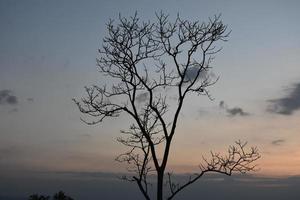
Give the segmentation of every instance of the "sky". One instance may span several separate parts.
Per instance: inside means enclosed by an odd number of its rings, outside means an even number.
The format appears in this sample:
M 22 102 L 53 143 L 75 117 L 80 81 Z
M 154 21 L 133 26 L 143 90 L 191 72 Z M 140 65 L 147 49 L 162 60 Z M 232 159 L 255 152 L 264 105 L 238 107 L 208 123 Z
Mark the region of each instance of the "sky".
M 210 90 L 214 99 L 213 102 L 202 96 L 190 98 L 184 106 L 172 148 L 169 167 L 177 173 L 196 171 L 202 156 L 211 150 L 222 152 L 235 141 L 240 139 L 248 142 L 249 146 L 257 146 L 262 157 L 258 162 L 260 171 L 255 172 L 255 176 L 282 177 L 296 176 L 300 174 L 300 75 L 299 60 L 300 50 L 299 1 L 229 1 L 207 1 L 195 0 L 179 1 L 175 0 L 153 1 L 141 0 L 81 1 L 73 0 L 33 1 L 0 0 L 0 176 L 12 177 L 16 174 L 25 173 L 33 174 L 58 172 L 83 173 L 97 172 L 106 173 L 125 172 L 125 166 L 117 163 L 113 159 L 125 149 L 117 143 L 116 139 L 120 134 L 120 129 L 128 127 L 128 119 L 122 115 L 119 119 L 106 120 L 102 123 L 94 126 L 88 126 L 80 121 L 81 115 L 71 98 L 81 98 L 84 94 L 84 86 L 104 83 L 103 78 L 97 71 L 96 65 L 97 51 L 106 33 L 105 25 L 110 18 L 115 19 L 119 13 L 125 16 L 132 16 L 136 10 L 142 20 L 155 20 L 155 12 L 161 10 L 173 16 L 179 13 L 184 18 L 192 20 L 207 21 L 209 17 L 220 14 L 223 21 L 231 31 L 229 41 L 222 44 L 223 50 L 217 54 L 213 64 L 213 72 L 221 78 Z M 4 195 L 4 190 L 0 190 L 0 194 Z

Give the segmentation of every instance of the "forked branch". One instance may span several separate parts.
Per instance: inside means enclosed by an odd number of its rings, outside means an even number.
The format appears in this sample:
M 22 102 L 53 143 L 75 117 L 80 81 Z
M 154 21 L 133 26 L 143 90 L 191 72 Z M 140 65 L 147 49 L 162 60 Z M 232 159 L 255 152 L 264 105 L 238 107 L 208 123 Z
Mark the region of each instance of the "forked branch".
M 246 149 L 247 142 L 237 141 L 235 145 L 229 147 L 226 155 L 222 155 L 218 153 L 211 152 L 211 158 L 209 159 L 203 158 L 204 163 L 199 166 L 201 172 L 197 173 L 192 176 L 190 176 L 187 182 L 181 185 L 175 184 L 172 180 L 171 174 L 168 174 L 168 182 L 169 188 L 171 195 L 166 199 L 170 200 L 174 198 L 176 194 L 190 185 L 196 181 L 204 175 L 204 174 L 212 172 L 213 173 L 219 173 L 231 176 L 233 172 L 244 173 L 254 171 L 257 169 L 257 165 L 253 163 L 261 157 L 256 147 L 251 147 L 250 149 Z

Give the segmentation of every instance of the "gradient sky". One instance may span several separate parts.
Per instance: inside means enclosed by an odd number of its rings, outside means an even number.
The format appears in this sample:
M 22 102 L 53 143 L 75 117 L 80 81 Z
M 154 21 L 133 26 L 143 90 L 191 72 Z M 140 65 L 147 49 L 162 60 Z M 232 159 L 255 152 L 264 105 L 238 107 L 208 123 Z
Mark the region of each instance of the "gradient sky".
M 167 0 L 91 1 L 63 1 L 59 0 L 45 1 L 29 1 L 0 0 L 0 174 L 11 174 L 22 171 L 51 172 L 55 171 L 74 172 L 91 172 L 95 171 L 110 172 L 124 171 L 124 167 L 114 162 L 114 157 L 125 150 L 114 139 L 119 136 L 119 130 L 128 127 L 128 122 L 124 116 L 118 119 L 108 120 L 96 126 L 88 126 L 80 121 L 80 114 L 76 106 L 72 101 L 73 97 L 80 98 L 84 93 L 84 86 L 94 84 L 102 84 L 101 75 L 97 73 L 96 64 L 97 51 L 105 34 L 105 24 L 109 18 L 116 18 L 119 12 L 128 17 L 137 11 L 143 20 L 154 19 L 155 11 L 162 10 L 174 17 L 178 11 L 186 19 L 205 21 L 213 15 L 222 13 L 222 19 L 232 31 L 229 42 L 223 44 L 223 51 L 218 54 L 212 65 L 216 74 L 220 76 L 219 82 L 210 89 L 211 93 L 215 100 L 211 101 L 204 97 L 194 97 L 188 100 L 180 119 L 177 133 L 171 151 L 170 165 L 175 172 L 184 172 L 196 170 L 202 156 L 211 150 L 222 152 L 236 140 L 241 139 L 259 148 L 263 158 L 258 162 L 260 170 L 257 174 L 277 176 L 300 175 L 300 68 L 299 64 L 300 46 L 299 1 L 202 1 L 198 0 L 176 1 Z M 220 107 L 220 102 L 227 106 Z

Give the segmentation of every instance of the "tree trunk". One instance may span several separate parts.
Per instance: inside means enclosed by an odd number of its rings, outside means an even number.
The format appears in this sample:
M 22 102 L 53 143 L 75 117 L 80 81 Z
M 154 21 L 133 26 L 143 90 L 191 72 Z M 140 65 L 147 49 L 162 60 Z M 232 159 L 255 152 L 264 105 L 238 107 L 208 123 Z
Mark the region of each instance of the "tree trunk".
M 163 182 L 164 174 L 164 170 L 159 170 L 157 173 L 157 200 L 163 200 Z

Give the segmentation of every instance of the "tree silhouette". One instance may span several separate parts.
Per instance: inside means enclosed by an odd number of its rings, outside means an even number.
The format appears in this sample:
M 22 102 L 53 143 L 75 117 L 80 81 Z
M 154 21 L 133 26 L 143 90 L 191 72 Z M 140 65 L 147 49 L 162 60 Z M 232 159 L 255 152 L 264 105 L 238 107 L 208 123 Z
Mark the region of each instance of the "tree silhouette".
M 29 200 L 48 200 L 51 198 L 48 196 L 46 196 L 35 194 L 31 195 L 30 196 L 28 199 Z
M 182 19 L 179 15 L 171 22 L 169 16 L 161 12 L 156 14 L 156 22 L 142 22 L 137 15 L 127 18 L 120 16 L 118 22 L 110 20 L 107 25 L 108 34 L 103 40 L 103 45 L 99 52 L 100 56 L 97 60 L 98 68 L 101 74 L 111 79 L 106 85 L 86 87 L 86 96 L 79 101 L 74 99 L 80 111 L 85 114 L 87 118 L 82 120 L 91 125 L 99 123 L 107 117 L 112 118 L 118 117 L 121 113 L 125 113 L 134 121 L 128 130 L 121 130 L 122 137 L 117 140 L 122 144 L 128 147 L 129 151 L 118 156 L 116 160 L 128 164 L 128 171 L 135 175 L 129 176 L 123 176 L 124 180 L 136 182 L 145 199 L 150 200 L 148 174 L 156 173 L 156 200 L 173 199 L 178 193 L 208 172 L 215 172 L 230 175 L 234 172 L 244 173 L 255 169 L 254 163 L 260 156 L 256 147 L 246 148 L 246 143 L 239 141 L 228 149 L 228 155 L 223 156 L 217 153 L 211 153 L 211 158 L 205 158 L 199 169 L 200 172 L 190 177 L 188 181 L 183 184 L 175 183 L 172 179 L 172 175 L 165 172 L 168 161 L 171 145 L 176 131 L 179 115 L 182 110 L 186 97 L 193 94 L 206 96 L 212 100 L 208 88 L 216 83 L 218 79 L 211 72 L 211 65 L 214 55 L 222 49 L 217 47 L 218 43 L 227 40 L 229 33 L 218 15 L 212 18 L 206 23 Z M 176 96 L 174 102 L 174 97 L 170 98 L 171 94 Z
M 65 195 L 63 191 L 60 191 L 53 196 L 53 200 L 74 200 L 70 197 Z
M 72 200 L 74 199 L 70 197 L 65 195 L 63 191 L 60 191 L 54 194 L 52 199 L 55 200 Z M 35 194 L 31 195 L 30 195 L 28 199 L 29 200 L 50 200 L 50 196 L 46 196 Z

